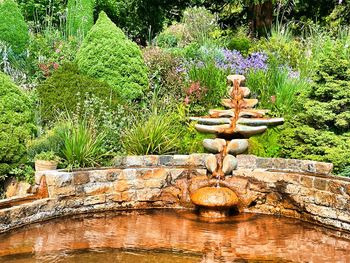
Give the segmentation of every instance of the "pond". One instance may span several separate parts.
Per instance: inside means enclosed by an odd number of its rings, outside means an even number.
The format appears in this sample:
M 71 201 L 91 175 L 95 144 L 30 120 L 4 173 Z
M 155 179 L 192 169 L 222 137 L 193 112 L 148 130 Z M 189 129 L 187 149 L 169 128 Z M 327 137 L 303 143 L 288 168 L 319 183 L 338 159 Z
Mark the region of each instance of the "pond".
M 339 232 L 293 219 L 265 215 L 251 214 L 241 214 L 227 218 L 212 221 L 201 218 L 191 211 L 183 210 L 146 210 L 144 211 L 118 212 L 109 212 L 56 219 L 42 223 L 35 224 L 4 234 L 0 236 L 0 262 L 16 263 L 51 262 L 85 263 L 94 262 L 169 262 L 173 263 L 180 262 L 288 262 L 350 262 L 350 241 Z

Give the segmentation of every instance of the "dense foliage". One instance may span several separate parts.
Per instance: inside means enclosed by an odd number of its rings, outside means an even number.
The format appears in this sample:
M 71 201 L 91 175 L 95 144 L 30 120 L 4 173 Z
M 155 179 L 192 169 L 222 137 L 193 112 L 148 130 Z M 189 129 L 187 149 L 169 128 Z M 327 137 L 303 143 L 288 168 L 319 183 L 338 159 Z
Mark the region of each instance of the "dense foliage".
M 34 116 L 32 107 L 32 103 L 28 96 L 17 86 L 12 82 L 8 76 L 0 72 L 0 179 L 3 179 L 12 169 L 25 162 L 26 154 L 26 148 L 25 143 L 33 134 L 35 130 L 34 121 Z
M 16 3 L 12 0 L 4 0 L 0 2 L 0 41 L 3 41 L 9 44 L 12 49 L 15 53 L 20 54 L 24 52 L 28 43 L 29 37 L 28 32 L 28 28 L 20 11 Z
M 94 24 L 93 11 L 94 13 L 94 0 L 68 0 L 67 9 L 68 10 L 67 23 L 68 35 L 71 35 L 83 38 Z
M 124 98 L 130 100 L 137 99 L 141 97 L 143 93 L 148 87 L 147 69 L 143 60 L 140 48 L 134 43 L 126 38 L 123 32 L 116 26 L 113 23 L 104 12 L 101 12 L 96 23 L 91 29 L 85 38 L 77 54 L 77 62 L 80 70 L 90 76 L 106 82 Z
M 230 74 L 243 74 L 246 78 L 245 84 L 251 91 L 251 97 L 259 100 L 258 108 L 270 109 L 268 116 L 284 117 L 285 124 L 268 130 L 265 134 L 249 138 L 249 153 L 267 157 L 288 157 L 333 162 L 337 174 L 350 176 L 350 99 L 348 90 L 350 86 L 350 34 L 349 23 L 350 5 L 348 1 L 296 1 L 254 0 L 250 1 L 184 0 L 163 1 L 137 0 L 124 1 L 120 0 L 16 0 L 28 26 L 12 0 L 0 0 L 0 70 L 24 89 L 25 94 L 5 76 L 0 75 L 0 139 L 0 177 L 7 175 L 33 182 L 33 163 L 36 155 L 60 156 L 60 168 L 108 165 L 113 156 L 128 154 L 163 154 L 167 153 L 186 154 L 205 151 L 201 140 L 214 136 L 197 132 L 189 116 L 207 115 L 210 108 L 222 108 L 221 101 L 227 94 L 226 76 Z M 34 130 L 31 103 L 25 93 L 37 100 L 34 108 L 37 126 L 37 137 L 25 143 Z
M 54 0 L 56 1 L 48 0 L 17 0 L 17 2 L 25 19 L 29 24 L 32 29 L 36 32 L 39 32 L 45 29 L 46 27 L 51 25 L 56 27 L 63 28 L 64 26 L 65 18 L 66 14 L 67 0 Z
M 282 147 L 282 154 L 288 157 L 334 162 L 336 172 L 342 171 L 345 167 L 350 165 L 350 152 L 348 147 L 350 142 L 350 95 L 349 91 L 350 85 L 350 54 L 343 43 L 337 40 L 329 50 L 325 51 L 319 63 L 312 83 L 308 89 L 303 91 L 299 99 L 297 118 L 290 124 L 290 128 L 286 129 L 282 135 L 283 142 Z
M 83 104 L 85 100 L 93 96 L 105 101 L 103 102 L 112 108 L 116 107 L 120 101 L 118 93 L 107 84 L 92 78 L 81 73 L 75 64 L 65 64 L 54 72 L 52 76 L 41 84 L 37 89 L 38 96 L 40 103 L 40 110 L 41 118 L 44 123 L 54 122 L 60 114 L 65 113 L 71 114 L 77 112 L 77 106 Z

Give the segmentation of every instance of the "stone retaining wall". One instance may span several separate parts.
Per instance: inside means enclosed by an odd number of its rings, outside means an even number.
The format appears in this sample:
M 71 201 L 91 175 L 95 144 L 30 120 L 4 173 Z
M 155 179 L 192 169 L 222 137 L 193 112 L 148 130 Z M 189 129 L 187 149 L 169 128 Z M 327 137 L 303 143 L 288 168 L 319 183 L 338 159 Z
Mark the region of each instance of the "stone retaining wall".
M 132 156 L 114 159 L 115 167 L 94 170 L 66 171 L 49 171 L 36 173 L 36 184 L 45 176 L 49 195 L 48 198 L 0 210 L 0 233 L 23 225 L 65 215 L 110 210 L 149 208 L 194 208 L 190 201 L 190 194 L 197 189 L 205 186 L 217 184 L 217 180 L 209 179 L 204 164 L 207 154 L 196 154 L 192 155 L 158 156 Z M 238 155 L 238 162 L 239 166 L 232 176 L 228 176 L 219 184 L 235 191 L 240 200 L 239 211 L 244 212 L 252 212 L 282 215 L 350 231 L 350 180 L 346 178 L 331 176 L 332 164 L 307 161 L 280 159 L 259 158 L 248 155 Z

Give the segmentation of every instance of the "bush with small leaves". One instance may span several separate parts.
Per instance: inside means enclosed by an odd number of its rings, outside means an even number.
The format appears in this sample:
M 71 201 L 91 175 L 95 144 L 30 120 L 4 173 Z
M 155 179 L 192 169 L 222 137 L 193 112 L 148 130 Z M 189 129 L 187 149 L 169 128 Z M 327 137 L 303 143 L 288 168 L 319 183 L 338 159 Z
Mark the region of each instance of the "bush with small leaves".
M 71 63 L 67 63 L 55 71 L 51 77 L 38 86 L 37 92 L 40 103 L 40 110 L 42 121 L 45 123 L 54 122 L 61 113 L 71 113 L 75 112 L 78 104 L 83 104 L 85 100 L 93 95 L 94 96 L 104 100 L 106 104 L 112 108 L 119 104 L 120 101 L 118 93 L 107 84 L 107 83 L 99 81 L 83 74 L 79 71 L 77 65 Z
M 106 82 L 125 99 L 132 100 L 140 98 L 148 88 L 148 79 L 147 68 L 144 62 L 141 51 L 137 44 L 129 40 L 125 35 L 108 17 L 104 12 L 101 12 L 96 23 L 87 34 L 77 54 L 77 62 L 80 70 L 90 76 Z
M 35 131 L 34 118 L 32 107 L 32 103 L 29 97 L 4 74 L 0 72 L 0 179 L 3 179 L 10 171 L 12 169 L 25 162 L 26 156 L 26 141 L 31 138 L 31 137 Z
M 350 55 L 345 47 L 346 43 L 335 41 L 333 46 L 324 52 L 316 69 L 311 86 L 299 95 L 294 107 L 297 107 L 298 113 L 293 119 L 288 128 L 283 131 L 281 135 L 281 152 L 284 157 L 307 159 L 332 162 L 336 173 L 344 174 L 345 169 L 350 166 L 350 153 L 349 149 L 350 141 L 350 95 L 349 91 L 350 85 Z
M 29 40 L 28 27 L 16 3 L 12 0 L 4 0 L 0 2 L 0 40 L 8 43 L 16 54 L 22 54 L 26 49 L 27 44 Z

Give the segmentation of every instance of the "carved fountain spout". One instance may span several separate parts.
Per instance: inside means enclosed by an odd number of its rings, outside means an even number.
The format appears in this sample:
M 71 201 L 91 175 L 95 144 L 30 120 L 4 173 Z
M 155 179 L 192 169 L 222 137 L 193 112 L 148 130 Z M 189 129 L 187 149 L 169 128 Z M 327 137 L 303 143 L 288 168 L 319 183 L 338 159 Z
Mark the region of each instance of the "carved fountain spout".
M 218 185 L 201 188 L 192 193 L 191 198 L 192 202 L 199 207 L 201 215 L 207 217 L 221 217 L 226 216 L 228 210 L 238 204 L 238 198 L 234 192 L 230 189 L 225 187 L 220 187 L 220 180 L 225 180 L 225 176 L 232 175 L 238 164 L 235 156 L 248 150 L 248 138 L 253 135 L 260 134 L 266 131 L 269 125 L 278 125 L 284 122 L 284 118 L 268 118 L 264 117 L 268 110 L 253 109 L 258 103 L 258 99 L 248 99 L 250 92 L 249 88 L 240 85 L 245 82 L 245 77 L 241 75 L 230 75 L 227 77 L 228 85 L 228 91 L 229 99 L 222 99 L 222 105 L 229 109 L 225 110 L 209 110 L 209 115 L 202 117 L 191 117 L 190 119 L 197 122 L 196 127 L 197 131 L 207 133 L 212 133 L 217 135 L 217 139 L 206 139 L 202 142 L 205 149 L 212 153 L 208 157 L 206 161 L 206 166 L 212 177 L 218 180 Z

